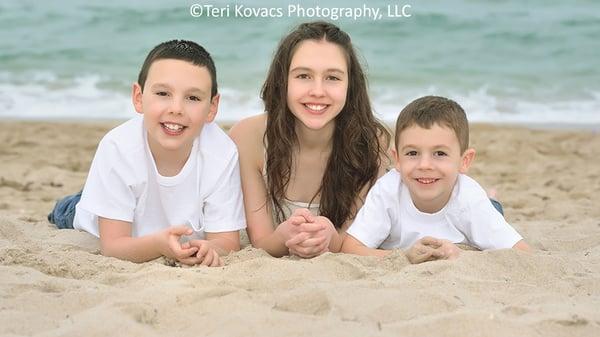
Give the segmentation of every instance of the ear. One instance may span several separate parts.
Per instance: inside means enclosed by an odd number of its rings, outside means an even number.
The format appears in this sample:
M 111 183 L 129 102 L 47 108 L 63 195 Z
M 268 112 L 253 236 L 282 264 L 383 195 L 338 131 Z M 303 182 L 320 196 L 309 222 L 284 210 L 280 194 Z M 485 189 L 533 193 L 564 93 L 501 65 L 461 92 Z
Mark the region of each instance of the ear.
M 142 88 L 137 82 L 133 84 L 132 89 L 132 102 L 135 109 L 137 113 L 143 114 L 142 103 Z
M 211 98 L 211 101 L 209 109 L 209 114 L 208 114 L 206 122 L 210 122 L 214 121 L 215 118 L 218 110 L 218 107 L 220 99 L 220 94 L 216 94 L 215 96 Z
M 468 148 L 463 154 L 461 160 L 461 166 L 459 170 L 459 172 L 464 174 L 467 173 L 467 172 L 471 165 L 475 157 L 475 149 L 471 148 Z
M 394 161 L 394 166 L 399 172 L 400 170 L 399 166 L 400 166 L 398 153 L 395 148 L 396 147 L 392 147 L 390 150 L 392 157 Z

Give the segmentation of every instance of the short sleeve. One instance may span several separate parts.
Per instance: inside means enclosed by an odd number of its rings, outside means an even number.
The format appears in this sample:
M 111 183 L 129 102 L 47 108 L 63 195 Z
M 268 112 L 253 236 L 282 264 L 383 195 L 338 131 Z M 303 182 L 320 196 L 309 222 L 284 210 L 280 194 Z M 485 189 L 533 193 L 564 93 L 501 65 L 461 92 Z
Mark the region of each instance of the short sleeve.
M 136 202 L 135 194 L 127 181 L 127 172 L 126 161 L 120 155 L 117 146 L 114 142 L 103 140 L 100 144 L 91 165 L 89 173 L 86 181 L 81 200 L 78 206 L 84 210 L 94 215 L 111 219 L 132 222 L 134 217 L 134 213 Z
M 461 187 L 469 191 L 462 197 L 469 199 L 462 202 L 467 204 L 462 215 L 463 218 L 461 222 L 466 226 L 462 230 L 471 244 L 472 244 L 483 250 L 511 248 L 523 238 L 511 225 L 507 223 L 503 216 L 494 208 L 482 187 L 472 179 L 467 178 L 471 180 Z
M 240 172 L 237 152 L 236 151 L 223 169 L 221 175 L 217 178 L 217 182 L 209 195 L 204 199 L 203 212 L 204 232 L 223 232 L 239 230 L 247 227 L 246 224 L 240 178 Z
M 386 205 L 389 198 L 382 187 L 382 179 L 380 179 L 371 189 L 367 195 L 365 202 L 359 211 L 354 221 L 346 232 L 369 248 L 378 248 L 390 234 L 392 221 L 390 217 L 390 209 Z

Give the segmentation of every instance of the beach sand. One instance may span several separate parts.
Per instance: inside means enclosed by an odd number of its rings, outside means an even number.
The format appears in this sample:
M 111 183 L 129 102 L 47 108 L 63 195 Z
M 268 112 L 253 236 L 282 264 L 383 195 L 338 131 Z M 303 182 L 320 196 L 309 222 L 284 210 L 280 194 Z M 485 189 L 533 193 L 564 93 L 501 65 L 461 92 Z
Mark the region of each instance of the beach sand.
M 163 258 L 140 265 L 99 255 L 98 240 L 82 231 L 54 229 L 45 219 L 57 198 L 81 189 L 99 139 L 114 123 L 4 122 L 0 124 L 0 336 L 36 335 L 40 336 L 420 336 L 600 336 L 600 134 L 589 131 L 531 130 L 519 127 L 476 125 L 472 127 L 472 144 L 479 152 L 470 174 L 485 187 L 496 187 L 508 220 L 537 251 L 531 254 L 508 250 L 480 252 L 464 251 L 458 260 L 410 265 L 399 251 L 384 259 L 329 253 L 310 260 L 269 257 L 265 252 L 248 247 L 225 258 L 226 266 L 218 268 L 167 266 Z

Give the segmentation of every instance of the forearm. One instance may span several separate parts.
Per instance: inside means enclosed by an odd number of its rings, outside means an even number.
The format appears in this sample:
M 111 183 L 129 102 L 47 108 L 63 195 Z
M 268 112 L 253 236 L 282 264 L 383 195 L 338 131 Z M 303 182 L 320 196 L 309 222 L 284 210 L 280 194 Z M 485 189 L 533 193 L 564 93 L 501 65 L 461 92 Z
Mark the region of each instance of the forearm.
M 346 234 L 341 249 L 343 253 L 366 256 L 375 256 L 382 257 L 390 254 L 392 252 L 389 250 L 384 250 L 371 248 L 366 246 L 356 239 L 350 235 Z
M 281 257 L 289 254 L 289 249 L 285 246 L 285 242 L 284 238 L 275 231 L 266 235 L 259 239 L 251 240 L 252 244 L 255 248 L 259 248 L 264 250 L 272 256 L 277 257 Z
M 331 240 L 329 246 L 329 251 L 335 253 L 341 252 L 342 250 L 343 243 L 346 236 L 346 232 L 342 230 L 338 231 L 334 229 L 332 232 L 332 235 Z
M 511 248 L 516 249 L 527 252 L 532 252 L 533 250 L 524 240 L 520 240 Z
M 207 233 L 206 240 L 210 242 L 219 255 L 222 256 L 226 255 L 233 251 L 240 251 L 240 244 L 239 231 L 233 231 L 235 232 L 213 233 Z
M 160 248 L 156 235 L 147 235 L 142 237 L 122 237 L 109 240 L 101 240 L 101 253 L 105 256 L 115 257 L 120 259 L 138 263 L 145 262 L 155 259 L 163 255 Z
M 346 247 L 346 245 L 345 244 L 342 248 L 342 252 L 345 253 L 357 255 L 368 256 L 374 256 L 383 257 L 388 255 L 393 251 L 389 250 L 386 250 L 370 248 L 365 246 L 356 246 Z

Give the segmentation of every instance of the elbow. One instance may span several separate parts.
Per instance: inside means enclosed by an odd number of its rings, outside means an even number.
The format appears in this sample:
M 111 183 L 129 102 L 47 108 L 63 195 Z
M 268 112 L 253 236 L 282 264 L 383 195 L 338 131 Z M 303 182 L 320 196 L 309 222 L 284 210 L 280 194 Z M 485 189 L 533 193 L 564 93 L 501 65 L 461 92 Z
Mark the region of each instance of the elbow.
M 516 243 L 512 248 L 515 249 L 526 252 L 533 252 L 533 249 L 522 239 Z

